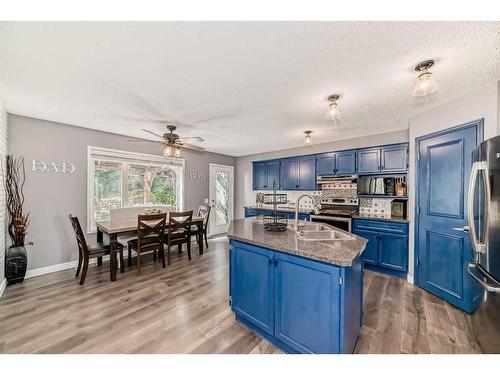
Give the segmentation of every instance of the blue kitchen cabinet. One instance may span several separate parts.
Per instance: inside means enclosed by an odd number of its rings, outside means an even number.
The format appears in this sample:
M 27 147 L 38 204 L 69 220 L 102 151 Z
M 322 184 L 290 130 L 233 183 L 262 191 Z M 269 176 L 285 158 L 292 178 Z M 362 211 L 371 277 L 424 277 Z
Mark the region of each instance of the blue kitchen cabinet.
M 298 190 L 298 162 L 296 158 L 290 158 L 288 159 L 282 159 L 280 163 L 280 190 Z
M 408 164 L 408 144 L 396 144 L 398 145 L 392 145 L 357 150 L 358 157 L 357 170 L 358 175 L 368 174 L 407 173 Z
M 408 236 L 381 232 L 378 234 L 379 254 L 378 265 L 390 269 L 401 272 L 406 272 L 407 268 L 408 248 Z
M 263 161 L 253 162 L 253 190 L 269 190 L 273 189 L 273 184 L 275 184 L 277 189 L 279 188 L 279 160 L 273 160 L 271 161 Z
M 356 150 L 351 150 L 334 153 L 330 153 L 322 154 L 316 156 L 316 160 L 317 176 L 341 176 L 352 175 L 356 174 Z
M 230 288 L 231 292 L 231 304 L 233 311 L 243 318 L 257 327 L 266 333 L 273 334 L 274 330 L 274 253 L 269 250 L 243 243 L 236 242 L 232 244 L 233 248 L 231 258 L 231 272 L 230 276 L 231 282 Z
M 408 160 L 408 146 L 405 144 L 401 145 L 387 146 L 381 148 L 381 171 L 384 173 L 406 173 L 407 169 Z
M 275 322 L 275 337 L 298 352 L 305 353 L 326 353 L 339 352 L 339 341 L 330 339 L 339 336 L 339 325 L 331 323 L 340 321 L 340 286 L 339 282 L 340 276 L 340 268 L 330 266 L 314 261 L 285 254 L 277 253 L 275 259 L 276 264 L 275 283 L 275 297 L 276 301 Z
M 317 155 L 316 157 L 317 163 L 317 175 L 320 176 L 330 176 L 335 175 L 335 153 L 328 153 L 326 154 Z
M 345 151 L 336 153 L 335 175 L 340 176 L 352 175 L 356 174 L 356 150 Z
M 280 190 L 316 190 L 316 160 L 314 156 L 304 156 L 302 157 L 298 157 L 282 159 L 280 163 Z
M 353 353 L 361 329 L 362 309 L 363 270 L 360 262 L 357 258 L 350 267 L 341 267 L 269 249 L 238 241 L 230 240 L 230 291 L 231 305 L 238 321 L 287 353 Z
M 245 218 L 258 216 L 259 215 L 272 215 L 272 210 L 263 208 L 253 208 L 245 207 L 244 212 L 245 210 Z M 278 215 L 286 216 L 289 220 L 294 220 L 295 216 L 295 213 L 290 211 L 281 211 L 277 210 Z M 310 219 L 310 215 L 306 213 L 299 213 L 299 220 L 302 221 L 304 220 L 309 221 Z
M 380 148 L 376 147 L 378 148 L 374 148 L 358 150 L 358 160 L 357 171 L 358 175 L 367 174 L 380 173 L 381 166 L 380 165 Z
M 378 243 L 377 232 L 357 229 L 358 230 L 353 230 L 355 234 L 364 238 L 368 240 L 368 242 L 363 253 L 362 257 L 365 264 L 378 265 L 378 256 L 379 258 Z
M 314 156 L 305 156 L 298 158 L 298 165 L 299 169 L 298 174 L 298 190 L 316 190 L 316 160 Z
M 365 267 L 375 271 L 382 272 L 401 277 L 406 277 L 408 265 L 408 223 L 401 223 L 355 218 L 353 226 L 353 233 L 362 237 L 366 238 L 368 242 L 362 256 Z

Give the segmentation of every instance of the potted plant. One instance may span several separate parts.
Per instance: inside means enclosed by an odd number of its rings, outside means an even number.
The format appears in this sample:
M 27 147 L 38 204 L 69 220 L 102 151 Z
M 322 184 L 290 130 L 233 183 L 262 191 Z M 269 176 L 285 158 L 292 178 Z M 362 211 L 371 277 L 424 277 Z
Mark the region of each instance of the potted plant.
M 25 175 L 24 158 L 15 158 L 11 155 L 7 155 L 6 162 L 5 184 L 6 200 L 6 204 L 8 215 L 8 231 L 11 241 L 11 246 L 7 249 L 5 263 L 5 274 L 8 284 L 11 284 L 23 281 L 27 270 L 27 254 L 25 245 L 30 243 L 25 243 L 25 239 L 29 223 L 29 213 L 25 214 L 23 212 L 24 197 L 23 190 L 25 179 Z

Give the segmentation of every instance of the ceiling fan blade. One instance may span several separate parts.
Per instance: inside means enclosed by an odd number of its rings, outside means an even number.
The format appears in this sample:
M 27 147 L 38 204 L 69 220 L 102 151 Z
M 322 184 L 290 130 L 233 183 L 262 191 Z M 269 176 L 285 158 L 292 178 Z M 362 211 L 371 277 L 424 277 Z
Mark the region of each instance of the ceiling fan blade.
M 176 143 L 181 147 L 195 151 L 203 152 L 206 150 L 202 147 L 200 147 L 195 145 L 183 143 Z
M 179 140 L 182 142 L 188 141 L 193 142 L 204 142 L 204 139 L 201 137 L 181 137 Z
M 147 129 L 141 129 L 144 131 L 157 137 L 162 139 L 163 141 L 163 136 Z
M 129 139 L 128 142 L 135 143 L 163 143 L 162 141 L 158 140 L 159 141 L 154 140 L 136 139 Z

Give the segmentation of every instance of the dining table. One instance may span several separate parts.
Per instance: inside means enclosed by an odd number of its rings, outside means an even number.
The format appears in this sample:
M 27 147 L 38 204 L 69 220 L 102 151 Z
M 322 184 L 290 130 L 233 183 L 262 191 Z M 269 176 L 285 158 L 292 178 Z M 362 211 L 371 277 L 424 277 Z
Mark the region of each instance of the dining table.
M 103 242 L 103 235 L 105 234 L 109 236 L 110 246 L 110 278 L 112 282 L 116 280 L 117 259 L 116 254 L 118 239 L 118 237 L 129 237 L 137 234 L 138 228 L 138 221 L 137 217 L 131 217 L 127 218 L 123 218 L 112 220 L 96 221 L 97 233 L 97 242 Z M 199 255 L 203 255 L 203 232 L 204 216 L 193 216 L 192 221 L 192 225 L 197 227 L 197 232 L 196 230 Z M 169 227 L 168 220 L 165 229 L 168 233 Z M 123 266 L 121 267 L 121 273 L 125 272 Z

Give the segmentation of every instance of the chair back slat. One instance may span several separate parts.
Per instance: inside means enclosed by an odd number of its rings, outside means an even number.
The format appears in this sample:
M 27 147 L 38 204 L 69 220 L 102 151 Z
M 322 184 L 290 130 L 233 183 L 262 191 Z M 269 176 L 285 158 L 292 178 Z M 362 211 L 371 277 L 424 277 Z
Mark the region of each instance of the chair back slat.
M 137 238 L 138 248 L 141 249 L 141 246 L 147 245 L 151 243 L 160 243 L 162 247 L 163 245 L 165 233 L 166 219 L 167 213 L 160 213 L 162 214 L 142 215 L 138 215 L 138 234 Z
M 213 206 L 208 206 L 206 213 L 204 216 L 204 228 L 205 232 L 208 226 L 210 215 L 212 207 Z
M 78 217 L 75 217 L 70 214 L 69 217 L 71 223 L 74 231 L 78 246 L 79 250 L 80 251 L 82 255 L 84 255 L 88 256 L 88 249 L 85 237 L 79 221 Z
M 169 212 L 169 233 L 173 233 L 179 231 L 183 231 L 190 232 L 190 229 L 192 221 L 193 211 L 177 212 Z

